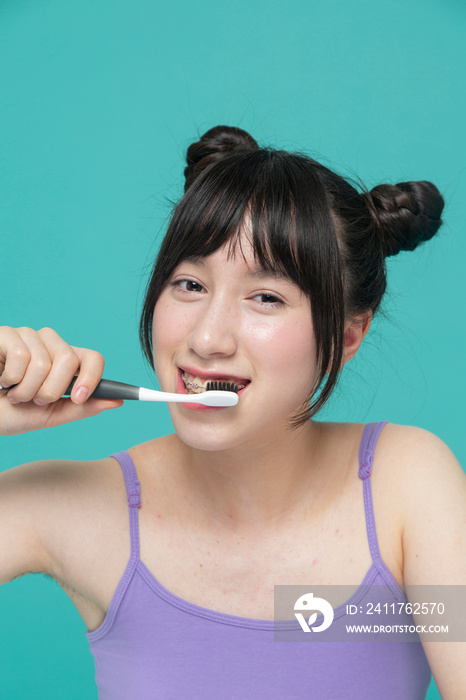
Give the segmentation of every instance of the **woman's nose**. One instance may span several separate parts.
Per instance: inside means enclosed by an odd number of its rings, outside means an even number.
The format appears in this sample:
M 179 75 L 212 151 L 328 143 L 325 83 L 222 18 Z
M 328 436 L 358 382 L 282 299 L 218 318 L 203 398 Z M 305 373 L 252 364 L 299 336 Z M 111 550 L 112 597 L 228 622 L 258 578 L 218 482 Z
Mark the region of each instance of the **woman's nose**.
M 194 321 L 192 329 L 188 337 L 188 344 L 192 350 L 201 356 L 224 355 L 231 355 L 237 350 L 237 334 L 238 328 L 236 315 L 231 305 L 220 300 L 205 305 L 204 309 L 200 309 Z

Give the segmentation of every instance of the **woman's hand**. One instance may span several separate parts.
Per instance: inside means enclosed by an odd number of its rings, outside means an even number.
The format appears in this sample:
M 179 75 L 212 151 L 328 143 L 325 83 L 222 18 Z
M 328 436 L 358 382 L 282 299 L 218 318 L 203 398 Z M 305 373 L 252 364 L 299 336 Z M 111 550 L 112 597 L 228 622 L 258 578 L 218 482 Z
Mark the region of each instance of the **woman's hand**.
M 98 352 L 88 349 L 70 346 L 52 328 L 42 328 L 39 332 L 27 327 L 15 328 L 1 326 L 0 331 L 0 385 L 5 388 L 0 391 L 0 435 L 12 435 L 55 426 L 99 414 L 103 410 L 121 406 L 123 401 L 89 398 L 102 377 L 105 361 Z M 77 374 L 77 379 L 70 398 L 61 397 Z

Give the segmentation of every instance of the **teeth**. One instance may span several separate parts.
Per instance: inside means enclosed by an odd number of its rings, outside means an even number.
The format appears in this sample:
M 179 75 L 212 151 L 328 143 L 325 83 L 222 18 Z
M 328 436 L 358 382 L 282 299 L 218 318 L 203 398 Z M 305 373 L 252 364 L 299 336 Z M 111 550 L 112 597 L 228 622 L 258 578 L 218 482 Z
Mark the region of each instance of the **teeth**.
M 182 377 L 183 382 L 188 393 L 196 394 L 206 392 L 206 384 L 204 385 L 199 377 L 192 377 L 185 372 L 183 372 Z
M 235 381 L 231 379 L 225 378 L 221 380 L 203 380 L 199 377 L 190 375 L 186 372 L 182 372 L 182 379 L 187 392 L 194 394 L 202 393 L 206 390 L 208 381 L 221 381 L 230 382 L 235 384 Z M 242 389 L 246 385 L 240 384 L 236 386 L 238 386 L 238 390 Z

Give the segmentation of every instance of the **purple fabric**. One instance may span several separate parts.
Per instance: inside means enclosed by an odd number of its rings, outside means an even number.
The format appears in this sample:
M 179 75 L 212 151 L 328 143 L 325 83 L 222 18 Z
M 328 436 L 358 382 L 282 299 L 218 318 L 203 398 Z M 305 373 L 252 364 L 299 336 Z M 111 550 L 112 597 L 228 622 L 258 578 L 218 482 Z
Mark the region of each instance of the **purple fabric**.
M 163 587 L 139 559 L 138 509 L 140 502 L 136 469 L 127 452 L 112 455 L 122 466 L 129 498 L 131 542 L 131 558 L 114 594 L 105 621 L 97 630 L 87 635 L 95 661 L 100 700 L 182 700 L 276 700 L 359 700 L 363 698 L 382 700 L 423 700 L 432 675 L 420 642 L 336 642 L 306 643 L 274 641 L 274 622 L 223 614 L 190 603 L 176 596 Z M 365 425 L 359 453 L 359 475 L 362 479 L 368 539 L 373 562 L 361 585 L 384 585 L 389 603 L 407 600 L 380 556 L 375 529 L 370 482 L 373 454 L 378 435 L 386 422 Z M 344 604 L 335 609 L 335 621 L 342 624 L 348 621 Z

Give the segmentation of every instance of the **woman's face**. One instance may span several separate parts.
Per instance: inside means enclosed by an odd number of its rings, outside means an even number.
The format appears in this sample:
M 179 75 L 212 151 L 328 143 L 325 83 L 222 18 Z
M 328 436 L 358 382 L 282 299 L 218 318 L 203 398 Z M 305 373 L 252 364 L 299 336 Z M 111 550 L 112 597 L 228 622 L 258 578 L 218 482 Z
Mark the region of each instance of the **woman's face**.
M 232 379 L 241 387 L 238 405 L 226 408 L 209 408 L 194 404 L 171 403 L 169 407 L 174 427 L 181 440 L 192 447 L 203 450 L 220 450 L 242 445 L 252 446 L 279 439 L 291 418 L 308 396 L 317 376 L 316 348 L 309 300 L 291 280 L 268 273 L 256 265 L 251 244 L 243 233 L 240 246 L 228 260 L 228 244 L 211 255 L 194 262 L 187 260 L 179 264 L 168 281 L 155 306 L 153 318 L 153 344 L 155 369 L 162 391 L 187 392 L 183 379 L 199 384 L 211 379 Z

